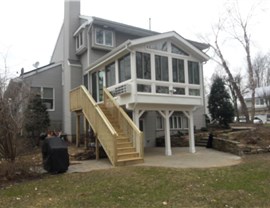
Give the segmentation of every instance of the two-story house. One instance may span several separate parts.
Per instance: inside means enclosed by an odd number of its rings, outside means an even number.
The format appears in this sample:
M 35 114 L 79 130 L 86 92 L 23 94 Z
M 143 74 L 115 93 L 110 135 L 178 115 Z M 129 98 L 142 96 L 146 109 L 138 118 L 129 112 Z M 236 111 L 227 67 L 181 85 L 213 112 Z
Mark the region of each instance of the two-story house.
M 174 31 L 161 33 L 91 16 L 80 16 L 80 1 L 65 1 L 64 21 L 52 55 L 51 61 L 48 65 L 20 75 L 30 85 L 32 90 L 41 94 L 43 100 L 47 105 L 53 129 L 62 129 L 70 139 L 72 135 L 79 135 L 86 126 L 91 126 L 95 132 L 111 161 L 115 165 L 128 160 L 128 153 L 135 158 L 143 159 L 143 146 L 155 146 L 155 138 L 161 135 L 165 135 L 165 155 L 172 155 L 170 136 L 172 131 L 187 130 L 189 134 L 190 152 L 195 152 L 194 135 L 194 128 L 200 128 L 205 126 L 204 106 L 203 65 L 210 58 L 202 51 L 208 48 L 208 45 L 186 39 Z M 143 141 L 140 129 L 144 133 Z M 85 118 L 82 126 L 82 118 Z
M 270 113 L 269 109 L 270 105 L 270 86 L 265 86 L 267 87 L 259 87 L 255 89 L 255 117 L 256 117 L 262 120 L 263 123 L 270 122 Z M 251 110 L 252 103 L 251 94 L 249 91 L 244 97 L 245 101 L 249 111 Z

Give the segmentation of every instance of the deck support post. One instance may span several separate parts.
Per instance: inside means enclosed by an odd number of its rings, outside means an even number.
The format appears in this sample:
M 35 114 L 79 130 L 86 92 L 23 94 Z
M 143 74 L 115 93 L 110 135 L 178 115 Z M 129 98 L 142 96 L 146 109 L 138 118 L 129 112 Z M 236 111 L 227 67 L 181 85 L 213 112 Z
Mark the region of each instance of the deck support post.
M 187 116 L 187 117 L 189 121 L 189 151 L 190 153 L 194 153 L 196 152 L 195 145 L 194 130 L 194 125 L 193 112 L 192 110 L 187 112 L 185 111 L 182 112 Z
M 76 116 L 76 147 L 79 147 L 80 145 L 80 113 L 77 113 Z
M 89 124 L 86 118 L 84 116 L 84 145 L 86 150 L 89 149 L 88 142 L 89 144 Z
M 172 154 L 171 145 L 170 128 L 170 124 L 169 120 L 171 115 L 172 115 L 174 111 L 166 110 L 164 111 L 157 111 L 160 113 L 164 120 L 165 126 L 164 125 L 165 129 L 165 155 L 167 156 L 171 156 Z
M 95 145 L 96 155 L 96 160 L 99 160 L 99 141 L 96 136 L 95 141 L 95 143 L 96 147 Z

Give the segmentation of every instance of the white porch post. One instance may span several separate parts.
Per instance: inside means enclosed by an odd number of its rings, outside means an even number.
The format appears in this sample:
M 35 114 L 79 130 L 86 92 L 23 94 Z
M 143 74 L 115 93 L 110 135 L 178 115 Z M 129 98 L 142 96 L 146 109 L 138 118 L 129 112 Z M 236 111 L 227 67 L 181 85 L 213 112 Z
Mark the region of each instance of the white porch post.
M 195 153 L 196 151 L 195 146 L 194 131 L 194 124 L 193 115 L 193 111 L 189 111 L 189 113 L 188 113 L 184 111 L 184 113 L 187 117 L 189 120 L 189 149 L 190 153 Z
M 170 129 L 169 119 L 173 112 L 173 111 L 170 112 L 169 110 L 165 110 L 164 113 L 161 111 L 158 112 L 161 114 L 165 121 L 165 155 L 167 156 L 171 156 L 172 154 L 171 146 Z
M 138 109 L 134 109 L 133 112 L 133 121 L 139 129 L 139 119 L 145 111 L 146 110 L 141 110 L 141 111 Z

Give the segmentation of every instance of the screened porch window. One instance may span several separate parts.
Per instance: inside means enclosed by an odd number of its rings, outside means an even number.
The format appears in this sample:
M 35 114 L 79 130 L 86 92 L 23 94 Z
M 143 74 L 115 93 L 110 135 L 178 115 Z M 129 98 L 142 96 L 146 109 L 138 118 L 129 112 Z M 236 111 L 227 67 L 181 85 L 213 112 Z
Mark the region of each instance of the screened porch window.
M 163 94 L 169 94 L 169 87 L 163 86 L 156 86 L 156 93 Z
M 115 85 L 116 81 L 115 80 L 115 63 L 111 63 L 113 64 L 108 65 L 105 67 L 106 77 L 106 86 L 109 87 L 113 85 Z
M 194 96 L 200 96 L 200 90 L 198 89 L 189 89 L 189 95 Z
M 151 85 L 138 84 L 137 87 L 137 91 L 140 92 L 145 92 L 150 93 L 151 91 Z
M 123 57 L 124 58 L 119 59 L 119 82 L 121 82 L 131 79 L 131 73 L 130 58 L 130 54 L 127 55 Z
M 155 55 L 155 66 L 156 76 L 156 80 L 164 81 L 168 81 L 169 80 L 168 71 L 168 57 L 163 56 Z
M 189 80 L 189 84 L 200 84 L 199 66 L 199 63 L 198 62 L 188 61 L 188 72 Z
M 173 70 L 173 82 L 185 83 L 183 82 L 185 82 L 184 65 L 184 60 L 178 59 L 173 58 L 172 60 Z
M 171 44 L 171 52 L 176 54 L 188 56 L 190 55 L 178 47 L 173 44 Z
M 151 79 L 151 65 L 150 54 L 146 53 L 138 52 L 136 52 L 136 68 L 137 78 L 144 79 Z
M 180 88 L 174 87 L 173 90 L 173 94 L 180 95 L 185 95 L 185 88 Z
M 148 45 L 147 44 L 147 48 L 161 51 L 167 51 L 168 49 L 167 45 L 167 41 L 163 41 L 165 42 L 158 42 Z

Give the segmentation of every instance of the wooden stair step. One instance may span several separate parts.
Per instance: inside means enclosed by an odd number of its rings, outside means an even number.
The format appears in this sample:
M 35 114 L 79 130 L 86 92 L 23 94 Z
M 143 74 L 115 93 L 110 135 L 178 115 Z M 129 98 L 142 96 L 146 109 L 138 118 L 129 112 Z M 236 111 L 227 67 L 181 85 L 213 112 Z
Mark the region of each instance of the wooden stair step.
M 130 142 L 124 142 L 120 143 L 117 143 L 117 148 L 123 148 L 128 147 L 132 147 L 132 143 Z
M 117 165 L 120 166 L 130 165 L 142 163 L 144 162 L 143 158 L 139 157 L 133 157 L 135 158 L 123 159 L 117 160 Z
M 122 139 L 118 139 L 116 140 L 117 144 L 126 143 L 130 142 L 129 138 L 120 138 Z
M 139 153 L 135 152 L 131 152 L 127 153 L 123 153 L 117 154 L 118 161 L 119 160 L 126 159 L 130 159 L 139 157 Z
M 133 147 L 127 147 L 123 148 L 117 148 L 117 152 L 120 153 L 134 152 L 135 152 L 136 149 Z

